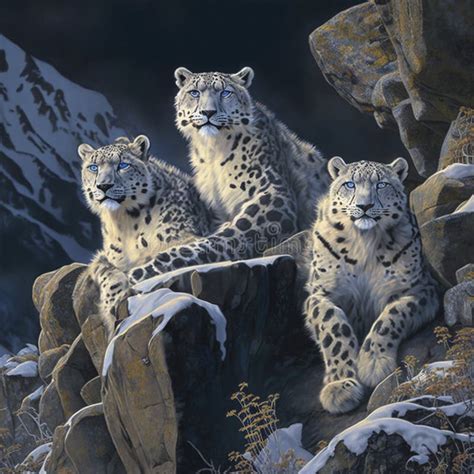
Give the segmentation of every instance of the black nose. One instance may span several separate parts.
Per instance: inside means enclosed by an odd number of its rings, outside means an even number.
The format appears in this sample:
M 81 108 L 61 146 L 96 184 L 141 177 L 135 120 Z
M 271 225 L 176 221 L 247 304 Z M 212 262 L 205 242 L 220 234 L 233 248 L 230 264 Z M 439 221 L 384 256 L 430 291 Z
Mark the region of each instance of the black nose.
M 97 188 L 104 192 L 104 193 L 113 186 L 113 184 L 109 184 L 106 183 L 102 184 L 97 184 Z
M 374 207 L 374 204 L 357 204 L 356 206 L 365 212 Z
M 216 110 L 203 110 L 201 113 L 207 117 L 210 118 L 216 113 Z

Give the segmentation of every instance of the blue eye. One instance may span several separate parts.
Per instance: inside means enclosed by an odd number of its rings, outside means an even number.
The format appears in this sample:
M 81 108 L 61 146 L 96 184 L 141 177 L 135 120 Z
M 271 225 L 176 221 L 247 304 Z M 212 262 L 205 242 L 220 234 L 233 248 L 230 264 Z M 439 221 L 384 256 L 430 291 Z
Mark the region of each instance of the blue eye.
M 189 94 L 194 98 L 198 98 L 200 96 L 200 92 L 197 90 L 193 90 L 189 91 Z
M 125 162 L 120 162 L 118 166 L 119 171 L 120 170 L 124 170 L 130 167 L 130 164 Z
M 94 164 L 92 164 L 88 166 L 88 168 L 91 172 L 96 173 L 97 173 L 98 169 L 98 165 Z
M 349 189 L 354 189 L 355 187 L 355 183 L 353 181 L 349 181 L 345 183 L 344 182 L 344 186 Z
M 377 189 L 381 189 L 386 187 L 388 183 L 384 182 L 378 182 L 376 186 Z
M 223 90 L 221 93 L 221 97 L 223 98 L 227 98 L 231 96 L 233 93 L 232 91 L 228 90 Z

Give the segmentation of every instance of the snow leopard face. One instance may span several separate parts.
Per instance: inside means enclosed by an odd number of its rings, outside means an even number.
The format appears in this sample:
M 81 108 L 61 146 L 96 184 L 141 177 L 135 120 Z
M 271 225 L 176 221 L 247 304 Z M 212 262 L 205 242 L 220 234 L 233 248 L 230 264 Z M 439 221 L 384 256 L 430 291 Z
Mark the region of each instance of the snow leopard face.
M 408 174 L 408 163 L 402 158 L 398 158 L 389 165 L 367 161 L 361 161 L 356 163 L 346 164 L 341 157 L 333 157 L 328 164 L 328 169 L 333 181 L 330 187 L 330 195 L 331 203 L 329 211 L 344 224 L 352 224 L 362 231 L 367 231 L 377 226 L 386 229 L 394 226 L 401 218 L 407 207 L 407 199 L 402 183 Z
M 175 71 L 176 84 L 180 88 L 175 101 L 177 126 L 186 138 L 191 139 L 194 135 L 207 136 L 216 136 L 223 132 L 248 126 L 252 119 L 252 101 L 247 90 L 251 83 L 254 75 L 253 69 L 246 67 L 234 74 L 226 74 L 217 72 L 203 73 L 193 73 L 185 68 L 181 67 Z
M 106 211 L 113 212 L 122 209 L 128 209 L 149 201 L 151 192 L 151 176 L 147 165 L 148 153 L 150 142 L 146 136 L 140 135 L 132 142 L 125 138 L 117 139 L 115 143 L 96 149 L 87 144 L 83 144 L 78 147 L 78 153 L 82 160 L 82 188 L 89 206 L 94 213 L 99 214 Z

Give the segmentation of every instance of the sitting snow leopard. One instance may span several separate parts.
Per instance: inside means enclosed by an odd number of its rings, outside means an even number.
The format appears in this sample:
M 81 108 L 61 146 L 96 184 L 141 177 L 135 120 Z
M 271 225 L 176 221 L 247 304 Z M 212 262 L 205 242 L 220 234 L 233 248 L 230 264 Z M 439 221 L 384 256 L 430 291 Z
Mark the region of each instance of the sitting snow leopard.
M 143 263 L 171 245 L 205 235 L 210 232 L 211 220 L 189 176 L 172 166 L 149 155 L 150 142 L 146 136 L 140 135 L 132 142 L 122 136 L 115 143 L 96 149 L 85 143 L 77 148 L 82 161 L 82 188 L 90 209 L 100 217 L 103 237 L 103 249 L 98 252 L 90 266 L 90 270 L 101 291 L 101 312 L 112 331 L 114 321 L 113 306 L 130 286 L 126 273 L 132 267 Z
M 321 201 L 312 233 L 313 244 L 309 280 L 307 286 L 309 296 L 305 303 L 306 325 L 322 352 L 326 368 L 323 388 L 320 397 L 323 408 L 332 413 L 343 413 L 356 407 L 364 397 L 365 387 L 373 387 L 396 368 L 399 343 L 435 317 L 438 307 L 437 288 L 423 261 L 419 231 L 415 218 L 409 209 L 402 182 L 406 177 L 409 164 L 401 157 L 389 165 L 365 161 L 347 164 L 339 157 L 333 157 L 328 164 L 329 173 L 333 179 L 328 195 Z
M 266 248 L 277 244 L 301 229 L 309 227 L 314 218 L 314 203 L 326 190 L 329 181 L 325 161 L 313 146 L 300 140 L 280 122 L 263 105 L 253 102 L 248 90 L 254 76 L 253 69 L 246 67 L 234 74 L 212 73 L 193 73 L 182 67 L 175 71 L 176 82 L 179 89 L 175 102 L 177 127 L 189 142 L 190 156 L 195 182 L 201 197 L 223 223 L 216 233 L 187 245 L 176 247 L 157 254 L 154 260 L 132 272 L 132 281 L 138 282 L 151 276 L 188 265 L 249 258 L 261 255 Z

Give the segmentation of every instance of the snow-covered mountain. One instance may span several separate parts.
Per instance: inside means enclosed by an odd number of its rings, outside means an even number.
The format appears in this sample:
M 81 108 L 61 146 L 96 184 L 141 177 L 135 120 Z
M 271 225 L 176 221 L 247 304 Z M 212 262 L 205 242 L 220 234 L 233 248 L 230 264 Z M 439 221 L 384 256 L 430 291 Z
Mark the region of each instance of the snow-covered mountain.
M 116 125 L 117 121 L 111 106 L 102 94 L 84 88 L 65 78 L 53 67 L 34 58 L 0 34 L 0 322 L 3 335 L 6 327 L 16 334 L 23 323 L 20 307 L 31 308 L 29 301 L 32 280 L 38 274 L 70 261 L 86 261 L 100 242 L 97 223 L 85 206 L 80 191 L 80 165 L 76 150 L 82 141 L 98 146 L 126 133 Z

